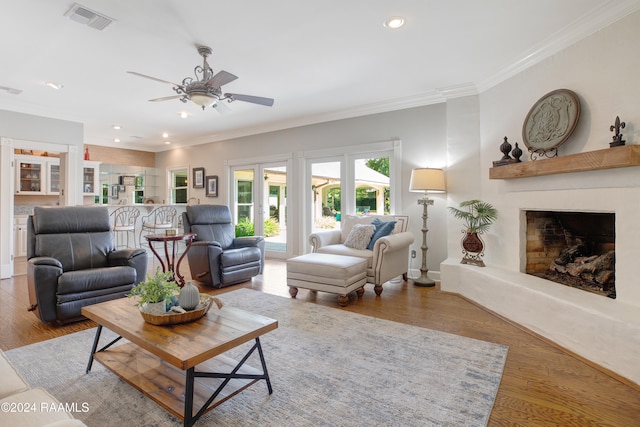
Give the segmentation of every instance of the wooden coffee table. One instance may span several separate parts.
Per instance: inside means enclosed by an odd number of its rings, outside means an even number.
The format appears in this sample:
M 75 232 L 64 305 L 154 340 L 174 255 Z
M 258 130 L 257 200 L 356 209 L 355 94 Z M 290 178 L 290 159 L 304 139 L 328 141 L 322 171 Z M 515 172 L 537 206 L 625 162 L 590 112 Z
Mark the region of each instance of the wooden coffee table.
M 90 372 L 94 358 L 175 416 L 183 420 L 185 426 L 191 426 L 205 413 L 260 380 L 265 380 L 270 395 L 272 389 L 259 337 L 278 327 L 278 321 L 233 307 L 225 306 L 220 310 L 211 309 L 205 316 L 193 322 L 174 325 L 157 326 L 145 322 L 132 299 L 124 298 L 83 307 L 81 311 L 84 316 L 95 321 L 98 325 L 86 372 Z M 223 355 L 226 351 L 253 340 L 254 344 L 239 363 Z M 98 350 L 102 327 L 110 329 L 120 336 Z M 254 369 L 244 363 L 254 351 L 258 352 L 262 370 Z M 112 346 L 122 338 L 128 339 L 129 343 Z M 194 378 L 203 378 L 196 382 Z

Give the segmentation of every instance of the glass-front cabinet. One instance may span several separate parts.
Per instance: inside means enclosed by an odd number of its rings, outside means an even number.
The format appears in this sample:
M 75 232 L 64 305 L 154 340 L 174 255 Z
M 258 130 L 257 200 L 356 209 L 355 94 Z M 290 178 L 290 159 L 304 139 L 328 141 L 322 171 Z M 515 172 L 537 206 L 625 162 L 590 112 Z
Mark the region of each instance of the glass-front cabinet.
M 58 162 L 55 163 L 51 162 L 48 165 L 48 170 L 47 191 L 48 194 L 59 194 L 60 190 L 60 166 Z
M 101 162 L 84 161 L 83 166 L 83 195 L 96 195 L 100 194 L 99 183 L 99 167 Z
M 61 186 L 61 176 L 60 159 L 56 157 L 21 155 L 15 155 L 16 169 L 16 177 L 15 194 L 26 195 L 59 195 Z M 99 166 L 101 162 L 89 161 L 84 161 L 83 166 L 82 180 L 83 184 L 82 189 L 84 195 L 94 195 L 99 194 Z
M 30 195 L 57 195 L 60 191 L 60 166 L 59 158 L 34 156 L 16 156 L 16 179 L 15 194 Z

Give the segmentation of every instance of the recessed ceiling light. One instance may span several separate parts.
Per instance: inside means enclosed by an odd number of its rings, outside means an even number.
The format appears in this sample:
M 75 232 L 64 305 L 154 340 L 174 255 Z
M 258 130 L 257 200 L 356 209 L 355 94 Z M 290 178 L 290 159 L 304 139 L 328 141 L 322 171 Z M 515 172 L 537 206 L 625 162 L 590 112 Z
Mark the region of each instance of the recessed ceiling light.
M 165 144 L 169 145 L 170 143 L 171 145 L 171 141 L 167 141 L 169 140 L 165 141 Z
M 179 113 L 181 118 L 183 118 L 183 119 L 188 117 L 188 113 L 186 112 L 183 112 Z
M 383 25 L 387 28 L 393 29 L 397 29 L 403 26 L 405 22 L 404 18 L 396 16 L 395 17 L 391 17 L 384 21 Z
M 54 89 L 58 90 L 64 87 L 63 86 L 63 85 L 59 83 L 51 82 L 45 82 L 44 84 Z
M 162 135 L 163 138 L 168 138 L 169 134 L 166 132 L 165 131 Z
M 113 129 L 116 130 L 120 130 L 122 128 L 121 125 L 113 125 Z
M 114 141 L 114 142 L 119 143 L 120 141 L 120 139 L 119 138 L 115 138 Z

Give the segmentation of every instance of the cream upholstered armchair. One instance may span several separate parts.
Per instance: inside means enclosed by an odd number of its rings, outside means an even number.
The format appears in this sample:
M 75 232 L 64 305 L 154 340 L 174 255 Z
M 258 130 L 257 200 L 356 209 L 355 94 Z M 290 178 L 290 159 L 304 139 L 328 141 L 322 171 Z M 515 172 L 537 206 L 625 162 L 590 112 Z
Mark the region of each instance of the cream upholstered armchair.
M 409 216 L 393 215 L 344 215 L 341 219 L 341 229 L 324 230 L 313 233 L 308 237 L 313 252 L 360 257 L 367 259 L 367 282 L 375 285 L 374 289 L 377 295 L 381 295 L 383 283 L 401 275 L 406 282 L 409 263 L 409 247 L 414 241 L 413 233 L 407 232 Z M 345 241 L 356 224 L 370 224 L 377 219 L 378 223 L 395 222 L 390 234 L 377 238 L 374 242 L 370 242 L 369 247 L 364 249 L 353 248 L 345 245 Z

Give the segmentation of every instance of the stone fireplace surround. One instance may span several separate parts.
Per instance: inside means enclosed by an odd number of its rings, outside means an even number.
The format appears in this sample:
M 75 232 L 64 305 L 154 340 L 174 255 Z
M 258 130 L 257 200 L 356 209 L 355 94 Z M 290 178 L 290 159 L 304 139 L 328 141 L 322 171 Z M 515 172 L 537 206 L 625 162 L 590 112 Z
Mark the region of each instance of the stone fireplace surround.
M 501 219 L 484 239 L 487 243 L 484 268 L 460 264 L 459 250 L 455 245 L 460 230 L 450 228 L 449 258 L 440 265 L 442 290 L 459 294 L 553 342 L 625 381 L 640 385 L 640 366 L 637 362 L 637 356 L 640 352 L 640 280 L 637 273 L 638 263 L 637 243 L 640 239 L 640 225 L 638 209 L 640 197 L 640 167 L 625 168 L 498 181 L 496 193 L 481 197 L 497 206 Z M 614 212 L 616 216 L 616 299 L 607 298 L 526 274 L 525 210 L 577 210 L 589 212 Z

